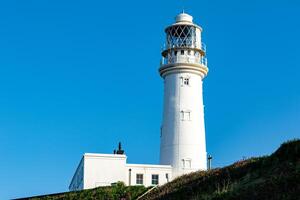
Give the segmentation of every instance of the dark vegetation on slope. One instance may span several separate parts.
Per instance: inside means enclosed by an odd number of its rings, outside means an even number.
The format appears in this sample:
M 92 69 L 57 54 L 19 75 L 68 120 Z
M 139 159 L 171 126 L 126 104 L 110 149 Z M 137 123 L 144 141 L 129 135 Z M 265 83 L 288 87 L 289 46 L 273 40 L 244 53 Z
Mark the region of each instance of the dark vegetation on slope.
M 118 182 L 116 185 L 112 186 L 103 187 L 99 187 L 94 189 L 89 189 L 81 191 L 71 192 L 47 195 L 33 197 L 27 198 L 22 198 L 25 200 L 29 199 L 32 200 L 78 200 L 76 199 L 85 200 L 120 200 L 120 199 L 124 200 L 128 200 L 135 199 L 139 196 L 145 193 L 148 189 L 143 186 L 128 186 L 126 187 L 123 182 Z
M 169 183 L 154 189 L 140 199 L 147 200 L 161 199 L 166 200 L 170 199 L 195 200 L 262 200 L 300 200 L 300 140 L 295 140 L 284 143 L 273 155 L 268 156 L 239 161 L 227 167 L 214 169 L 209 171 L 200 171 L 185 175 L 178 178 Z M 93 199 L 102 200 L 125 199 L 135 199 L 146 192 L 147 188 L 140 186 L 131 186 L 127 187 L 120 183 L 115 186 L 109 187 L 102 187 L 94 189 L 77 192 L 71 192 L 54 195 L 37 197 L 28 199 L 51 199 L 55 200 L 62 199 Z
M 178 178 L 169 183 L 158 188 L 142 198 L 143 200 L 158 199 L 162 199 L 166 200 L 171 199 L 188 199 L 211 200 L 255 200 L 300 200 L 300 140 L 294 140 L 283 144 L 282 144 L 280 148 L 270 156 L 249 159 L 237 162 L 230 166 L 223 168 L 214 169 L 207 172 L 201 171 L 185 175 Z

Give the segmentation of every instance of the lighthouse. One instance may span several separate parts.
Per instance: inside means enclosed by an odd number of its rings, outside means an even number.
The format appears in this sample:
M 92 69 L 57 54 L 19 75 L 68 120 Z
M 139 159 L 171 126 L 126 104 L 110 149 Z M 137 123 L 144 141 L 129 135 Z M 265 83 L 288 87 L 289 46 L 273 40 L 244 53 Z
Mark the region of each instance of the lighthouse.
M 201 41 L 201 36 L 202 28 L 193 22 L 193 17 L 185 13 L 182 13 L 176 16 L 176 22 L 165 29 L 166 37 L 165 47 L 162 51 L 162 58 L 161 65 L 158 72 L 164 81 L 164 92 L 163 115 L 160 137 L 160 165 L 171 165 L 173 177 L 179 176 L 183 174 L 199 170 L 207 170 L 207 159 L 205 135 L 204 110 L 203 99 L 203 88 L 202 83 L 208 72 L 206 53 L 206 47 Z
M 165 29 L 166 35 L 166 45 L 162 52 L 162 58 L 161 65 L 159 69 L 160 76 L 164 79 L 164 94 L 163 117 L 160 136 L 161 141 L 160 152 L 160 164 L 131 164 L 127 163 L 127 156 L 119 143 L 118 151 L 114 150 L 113 154 L 93 153 L 87 153 L 83 154 L 78 166 L 71 181 L 69 188 L 72 191 L 85 189 L 89 189 L 101 186 L 109 186 L 119 181 L 123 182 L 127 185 L 140 185 L 149 186 L 162 185 L 183 174 L 199 170 L 207 170 L 206 158 L 207 160 L 205 137 L 204 112 L 202 89 L 202 82 L 208 72 L 206 56 L 206 49 L 204 45 L 201 41 L 201 27 L 193 23 L 193 17 L 185 13 L 181 13 L 176 18 L 176 22 Z

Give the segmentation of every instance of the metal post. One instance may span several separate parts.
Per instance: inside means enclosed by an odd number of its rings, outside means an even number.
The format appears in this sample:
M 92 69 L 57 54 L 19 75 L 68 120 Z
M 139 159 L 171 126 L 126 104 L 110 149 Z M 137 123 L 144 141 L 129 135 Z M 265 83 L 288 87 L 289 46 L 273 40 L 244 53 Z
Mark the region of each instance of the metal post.
M 133 170 L 129 169 L 129 181 L 128 185 L 131 186 L 131 171 Z
M 208 168 L 207 166 L 208 170 L 211 170 L 212 165 L 212 161 L 213 157 L 210 155 L 209 154 L 207 160 L 208 158 Z

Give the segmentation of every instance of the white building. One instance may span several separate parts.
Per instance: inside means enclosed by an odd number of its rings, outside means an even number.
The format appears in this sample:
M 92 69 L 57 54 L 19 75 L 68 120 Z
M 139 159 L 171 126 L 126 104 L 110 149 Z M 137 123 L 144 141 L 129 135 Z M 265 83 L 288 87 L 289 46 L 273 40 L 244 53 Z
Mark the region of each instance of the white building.
M 97 154 L 87 153 L 83 155 L 83 156 L 70 184 L 69 189 L 72 191 L 77 190 L 88 189 L 97 187 L 102 186 L 108 186 L 119 181 L 123 182 L 127 185 L 143 185 L 148 186 L 167 183 L 172 177 L 172 167 L 169 165 L 158 165 L 136 164 L 127 164 L 126 161 L 127 158 L 126 155 L 114 154 Z
M 88 153 L 84 154 L 72 179 L 69 189 L 74 190 L 88 189 L 100 186 L 107 186 L 120 181 L 124 182 L 127 185 L 143 185 L 147 186 L 164 184 L 176 177 L 194 171 L 207 169 L 207 162 L 204 119 L 204 110 L 202 92 L 202 81 L 208 72 L 205 47 L 201 41 L 201 27 L 193 23 L 193 17 L 187 14 L 181 12 L 176 18 L 176 22 L 165 29 L 167 37 L 166 46 L 162 53 L 163 58 L 159 70 L 160 75 L 164 80 L 164 104 L 163 119 L 161 127 L 160 165 L 138 164 L 127 164 L 126 160 L 127 158 L 120 146 L 118 151 L 114 154 L 94 154 Z

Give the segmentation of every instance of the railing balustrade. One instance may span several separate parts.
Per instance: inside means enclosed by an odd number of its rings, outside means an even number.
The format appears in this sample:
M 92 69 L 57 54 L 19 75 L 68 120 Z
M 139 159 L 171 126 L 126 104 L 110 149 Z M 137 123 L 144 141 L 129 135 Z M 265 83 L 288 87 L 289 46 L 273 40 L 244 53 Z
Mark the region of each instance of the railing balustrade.
M 161 63 L 163 65 L 177 63 L 199 63 L 204 65 L 207 66 L 207 58 L 205 57 L 199 57 L 184 55 L 176 55 L 178 56 L 174 56 L 166 57 L 168 58 L 163 57 Z
M 174 45 L 172 45 L 164 44 L 162 48 L 162 52 L 163 51 L 174 48 L 192 48 L 201 49 L 205 54 L 206 50 L 206 45 L 205 43 L 201 43 L 201 47 L 199 48 L 198 46 L 192 45 L 180 46 L 172 44 Z

